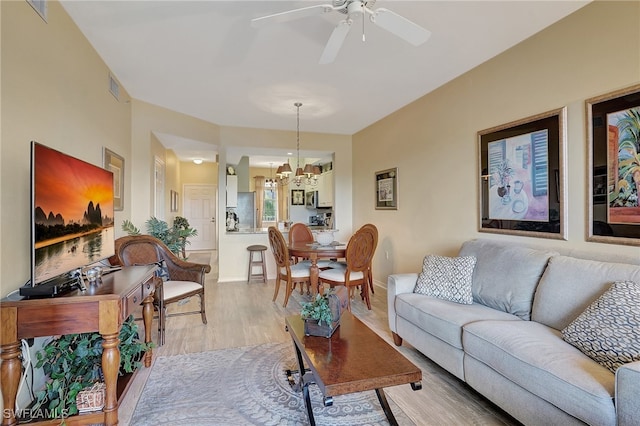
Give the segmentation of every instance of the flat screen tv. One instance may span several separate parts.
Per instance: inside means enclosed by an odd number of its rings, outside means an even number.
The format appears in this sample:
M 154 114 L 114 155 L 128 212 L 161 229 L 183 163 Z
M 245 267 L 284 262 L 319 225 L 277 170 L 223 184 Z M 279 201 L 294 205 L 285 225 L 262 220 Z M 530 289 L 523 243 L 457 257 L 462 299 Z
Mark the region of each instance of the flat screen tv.
M 31 194 L 32 198 L 31 261 L 31 285 L 36 286 L 50 279 L 66 275 L 73 271 L 111 256 L 115 253 L 113 176 L 112 172 L 42 145 L 36 142 L 31 143 Z

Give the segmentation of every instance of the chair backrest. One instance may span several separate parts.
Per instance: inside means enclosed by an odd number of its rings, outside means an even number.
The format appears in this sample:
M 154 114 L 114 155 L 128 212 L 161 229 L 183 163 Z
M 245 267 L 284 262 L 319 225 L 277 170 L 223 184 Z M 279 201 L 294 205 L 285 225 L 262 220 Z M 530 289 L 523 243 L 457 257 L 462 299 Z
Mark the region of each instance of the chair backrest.
M 289 252 L 284 237 L 280 231 L 274 226 L 270 226 L 268 229 L 268 235 L 270 244 L 276 263 L 279 268 L 288 267 L 290 262 L 289 259 Z
M 377 243 L 377 235 L 369 229 L 364 229 L 360 228 L 349 240 L 346 251 L 346 255 L 347 270 L 352 272 L 365 271 L 368 269 Z
M 116 257 L 123 266 L 129 266 L 156 263 L 165 259 L 162 252 L 164 250 L 171 253 L 167 247 L 159 240 L 154 237 L 147 235 L 137 235 L 118 238 L 115 243 L 115 247 Z
M 161 263 L 162 276 L 174 281 L 191 281 L 204 285 L 205 279 L 205 274 L 211 272 L 211 266 L 208 264 L 202 264 L 186 261 L 178 258 L 161 240 L 149 235 L 134 235 L 117 238 L 115 242 L 115 255 L 110 259 L 110 263 L 114 265 L 131 266 L 163 262 Z
M 376 226 L 372 224 L 369 223 L 364 225 L 360 228 L 360 231 L 367 232 L 371 233 L 374 239 L 374 241 L 373 250 L 371 254 L 371 258 L 373 258 L 375 251 L 377 247 L 378 237 L 378 231 Z
M 295 223 L 290 227 L 288 237 L 288 241 L 290 245 L 299 242 L 308 242 L 312 243 L 314 240 L 313 234 L 310 229 L 306 224 L 302 223 Z

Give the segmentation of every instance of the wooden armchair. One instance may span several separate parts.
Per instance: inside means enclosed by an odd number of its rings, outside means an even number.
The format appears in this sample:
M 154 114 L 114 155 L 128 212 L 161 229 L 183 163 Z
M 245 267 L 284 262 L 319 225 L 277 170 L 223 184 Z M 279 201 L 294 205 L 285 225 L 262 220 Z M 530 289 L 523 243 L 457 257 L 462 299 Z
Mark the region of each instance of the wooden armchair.
M 159 345 L 164 344 L 165 326 L 166 317 L 201 313 L 202 323 L 207 324 L 205 309 L 205 296 L 204 292 L 205 274 L 211 271 L 210 265 L 200 264 L 184 261 L 175 256 L 162 241 L 149 235 L 137 235 L 118 238 L 115 242 L 115 255 L 109 261 L 114 265 L 130 266 L 145 264 L 158 263 L 163 270 L 163 284 L 156 293 L 154 303 L 159 313 L 158 318 Z M 166 314 L 166 306 L 195 295 L 200 296 L 200 309 L 196 311 L 182 312 L 171 314 Z

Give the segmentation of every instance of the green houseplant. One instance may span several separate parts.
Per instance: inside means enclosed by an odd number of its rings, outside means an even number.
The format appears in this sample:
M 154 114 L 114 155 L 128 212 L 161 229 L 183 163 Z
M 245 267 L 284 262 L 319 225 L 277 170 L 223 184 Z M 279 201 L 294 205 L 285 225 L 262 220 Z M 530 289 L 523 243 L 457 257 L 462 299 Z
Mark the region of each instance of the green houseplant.
M 180 216 L 176 216 L 171 227 L 165 221 L 152 217 L 145 222 L 147 233 L 152 236 L 160 240 L 178 257 L 186 258 L 186 245 L 189 244 L 188 238 L 197 236 L 197 229 L 191 228 L 187 219 Z M 130 235 L 140 235 L 141 231 L 129 220 L 125 220 L 122 225 L 122 230 L 126 232 Z
M 347 305 L 347 301 L 348 293 L 345 287 L 340 287 L 336 289 L 329 289 L 323 294 L 318 293 L 310 302 L 303 302 L 301 305 L 301 317 L 304 321 L 304 330 L 306 335 L 330 337 L 339 325 L 340 317 L 342 311 Z
M 52 418 L 64 418 L 78 413 L 76 402 L 76 397 L 81 390 L 101 380 L 102 337 L 98 332 L 63 335 L 47 343 L 41 350 L 36 353 L 36 368 L 42 368 L 48 379 L 45 384 L 45 388 L 37 393 L 35 403 L 33 407 L 35 411 L 45 408 L 44 412 Z M 138 334 L 138 327 L 132 315 L 122 325 L 119 335 L 120 342 L 119 346 L 121 362 L 120 367 L 120 375 L 133 372 L 141 366 L 141 359 L 145 352 L 153 347 L 153 344 L 140 341 Z

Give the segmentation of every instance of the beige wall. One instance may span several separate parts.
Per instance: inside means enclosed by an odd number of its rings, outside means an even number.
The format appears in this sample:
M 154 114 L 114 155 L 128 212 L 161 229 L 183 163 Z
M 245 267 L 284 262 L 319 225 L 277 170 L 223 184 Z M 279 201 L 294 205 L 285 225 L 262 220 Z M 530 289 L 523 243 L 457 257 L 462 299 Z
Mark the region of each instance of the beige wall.
M 127 159 L 130 153 L 131 109 L 127 94 L 122 87 L 119 102 L 108 92 L 109 70 L 57 2 L 49 2 L 48 23 L 44 22 L 26 1 L 1 1 L 0 6 L 2 12 L 0 29 L 2 36 L 2 74 L 1 87 L 2 121 L 0 138 L 1 168 L 0 213 L 3 219 L 0 224 L 1 239 L 0 244 L 0 294 L 4 296 L 24 284 L 30 277 L 30 141 L 35 140 L 50 147 L 97 165 L 102 165 L 102 148 L 107 147 Z M 125 210 L 115 214 L 117 223 L 129 215 L 131 205 L 125 204 Z M 130 175 L 130 162 L 125 164 L 125 177 Z M 128 186 L 125 190 L 125 201 L 131 198 Z
M 640 248 L 634 247 L 586 242 L 587 194 L 587 154 L 584 99 L 640 82 L 640 2 L 595 2 L 522 43 L 358 133 L 353 138 L 353 157 L 358 159 L 353 168 L 354 228 L 370 221 L 378 226 L 381 233 L 374 263 L 375 279 L 385 283 L 388 273 L 420 271 L 422 258 L 431 252 L 454 256 L 463 240 L 479 237 L 521 241 L 529 243 L 640 256 Z M 477 131 L 562 107 L 568 107 L 567 175 L 568 179 L 568 241 L 478 233 L 478 164 Z M 395 211 L 373 210 L 374 171 L 399 167 L 399 209 Z
M 219 143 L 219 129 L 217 125 L 138 100 L 132 100 L 132 128 L 131 137 L 133 170 L 132 175 L 132 193 L 137 194 L 132 200 L 131 220 L 135 223 L 144 223 L 152 214 L 154 210 L 154 158 L 149 156 L 149 152 L 154 152 L 158 155 L 162 155 L 160 151 L 155 151 L 158 141 L 153 132 L 163 133 L 211 144 L 214 151 Z M 175 176 L 179 167 L 176 156 L 165 160 L 166 172 L 167 179 L 171 175 L 169 184 L 177 184 L 178 180 Z M 168 199 L 169 186 L 165 184 L 166 200 Z M 164 210 L 170 209 L 167 203 Z
M 218 185 L 218 163 L 204 162 L 198 166 L 192 162 L 180 162 L 180 168 L 181 186 L 185 184 L 209 184 Z

